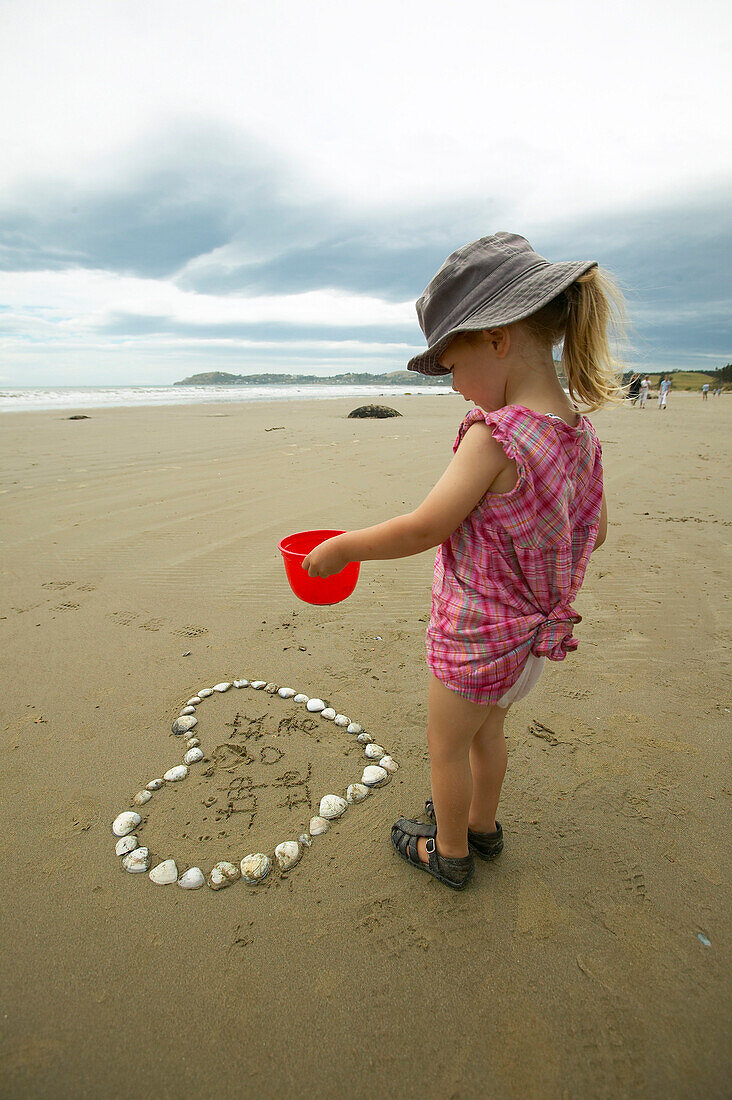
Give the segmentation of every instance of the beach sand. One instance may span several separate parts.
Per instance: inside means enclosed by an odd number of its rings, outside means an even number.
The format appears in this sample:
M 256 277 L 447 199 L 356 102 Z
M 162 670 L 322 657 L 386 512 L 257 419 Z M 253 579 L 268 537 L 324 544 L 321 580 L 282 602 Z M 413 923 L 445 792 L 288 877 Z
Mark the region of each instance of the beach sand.
M 365 526 L 416 506 L 443 471 L 465 406 L 458 396 L 417 395 L 394 399 L 402 419 L 347 420 L 353 400 L 96 410 L 85 421 L 55 411 L 8 415 L 0 421 L 3 513 L 1 926 L 0 1095 L 11 1097 L 405 1097 L 723 1097 L 729 1086 L 729 729 L 729 402 L 672 394 L 668 411 L 624 407 L 594 416 L 604 448 L 611 525 L 606 546 L 593 557 L 580 599 L 579 651 L 547 671 L 535 691 L 508 716 L 509 766 L 500 812 L 507 848 L 495 864 L 480 863 L 469 889 L 455 893 L 401 862 L 390 847 L 389 826 L 398 815 L 418 811 L 428 791 L 424 642 L 434 555 L 363 565 L 355 595 L 340 605 L 320 609 L 298 602 L 286 584 L 276 542 L 292 530 Z M 391 784 L 345 814 L 285 878 L 273 873 L 263 886 L 189 892 L 122 871 L 110 824 L 143 785 L 182 758 L 170 725 L 195 689 L 239 677 L 259 677 L 321 696 L 364 725 L 402 766 Z M 320 796 L 360 777 L 363 759 L 355 740 L 321 719 L 310 728 L 294 704 L 233 688 L 197 710 L 204 759 L 185 782 L 155 793 L 138 834 L 158 857 L 202 865 L 265 850 L 305 828 Z

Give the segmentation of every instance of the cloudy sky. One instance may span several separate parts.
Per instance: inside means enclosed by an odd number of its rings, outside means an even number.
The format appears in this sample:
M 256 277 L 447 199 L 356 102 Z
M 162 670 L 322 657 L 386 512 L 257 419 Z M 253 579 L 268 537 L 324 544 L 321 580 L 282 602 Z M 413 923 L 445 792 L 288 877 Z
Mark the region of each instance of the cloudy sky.
M 551 260 L 592 259 L 614 272 L 626 292 L 633 327 L 630 360 L 648 369 L 713 368 L 732 360 L 730 330 L 730 15 L 718 0 L 517 0 L 505 6 L 481 0 L 84 0 L 2 0 L 0 15 L 0 384 L 7 386 L 169 383 L 197 371 L 331 373 L 400 369 L 423 344 L 413 302 L 451 250 L 497 229 L 520 232 Z

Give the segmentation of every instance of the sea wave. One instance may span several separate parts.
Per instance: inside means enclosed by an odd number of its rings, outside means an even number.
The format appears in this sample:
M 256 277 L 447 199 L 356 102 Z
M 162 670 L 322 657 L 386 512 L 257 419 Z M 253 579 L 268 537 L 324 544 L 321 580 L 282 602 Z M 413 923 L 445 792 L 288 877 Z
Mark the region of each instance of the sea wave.
M 403 385 L 330 385 L 326 384 L 286 385 L 270 385 L 205 386 L 48 387 L 0 389 L 0 413 L 19 411 L 66 409 L 81 410 L 102 407 L 126 407 L 142 405 L 168 405 L 298 400 L 397 396 L 412 393 L 450 393 L 451 387 L 432 386 L 425 388 L 417 386 L 412 390 Z

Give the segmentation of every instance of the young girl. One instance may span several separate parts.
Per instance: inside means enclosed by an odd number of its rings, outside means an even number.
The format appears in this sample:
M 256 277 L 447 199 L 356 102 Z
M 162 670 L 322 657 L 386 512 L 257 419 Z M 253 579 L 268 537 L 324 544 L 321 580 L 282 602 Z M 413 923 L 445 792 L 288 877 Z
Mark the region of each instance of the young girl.
M 417 314 L 429 348 L 409 362 L 409 369 L 428 375 L 452 374 L 452 387 L 473 405 L 460 426 L 452 462 L 420 507 L 377 526 L 341 534 L 317 546 L 302 563 L 310 576 L 330 576 L 349 562 L 404 557 L 437 546 L 426 660 L 431 671 L 427 736 L 431 763 L 432 798 L 425 805 L 428 822 L 400 818 L 392 828 L 392 843 L 402 857 L 454 889 L 466 886 L 474 872 L 473 853 L 490 860 L 503 849 L 503 832 L 495 816 L 508 759 L 503 724 L 509 707 L 529 692 L 540 676 L 545 659 L 560 661 L 577 646 L 572 627 L 582 620 L 570 605 L 581 587 L 590 553 L 605 540 L 607 522 L 600 445 L 590 422 L 567 397 L 556 374 L 552 348 L 563 340 L 562 364 L 571 396 L 593 409 L 620 396 L 608 340 L 608 326 L 622 317 L 622 299 L 613 281 L 592 262 L 549 263 L 522 236 L 501 232 L 464 246 L 447 259 L 417 303 Z

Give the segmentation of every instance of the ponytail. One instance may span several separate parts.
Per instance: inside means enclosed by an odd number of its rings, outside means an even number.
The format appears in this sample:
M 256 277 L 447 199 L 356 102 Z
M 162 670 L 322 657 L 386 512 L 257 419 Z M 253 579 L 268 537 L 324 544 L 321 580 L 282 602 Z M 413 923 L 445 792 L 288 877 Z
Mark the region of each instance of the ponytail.
M 562 366 L 572 398 L 581 401 L 591 412 L 606 403 L 621 400 L 624 394 L 618 380 L 622 373 L 622 362 L 614 355 L 608 335 L 609 328 L 613 337 L 613 344 L 617 347 L 625 332 L 626 316 L 623 295 L 613 277 L 596 266 L 580 277 L 556 298 L 523 322 L 537 338 L 554 346 L 563 341 Z

